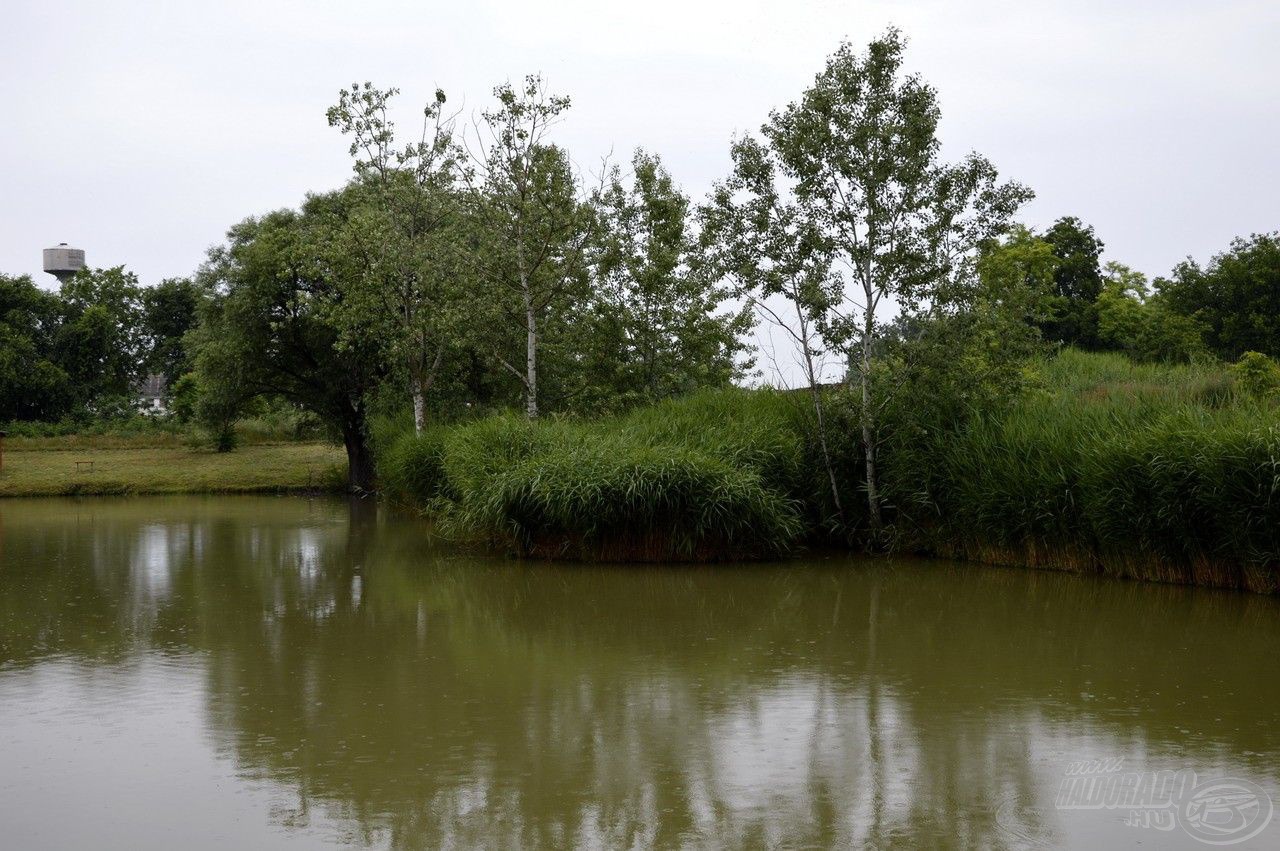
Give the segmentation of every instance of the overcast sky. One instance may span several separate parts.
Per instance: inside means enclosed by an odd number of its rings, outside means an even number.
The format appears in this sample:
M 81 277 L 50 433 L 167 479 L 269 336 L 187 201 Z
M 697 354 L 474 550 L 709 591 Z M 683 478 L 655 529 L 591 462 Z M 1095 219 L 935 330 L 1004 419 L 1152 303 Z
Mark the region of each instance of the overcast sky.
M 1023 218 L 1036 228 L 1070 213 L 1095 226 L 1112 258 L 1158 276 L 1187 254 L 1204 259 L 1238 235 L 1280 228 L 1280 3 L 1275 0 L 1027 0 L 862 2 L 858 0 L 652 0 L 648 2 L 449 2 L 222 0 L 215 2 L 68 2 L 4 0 L 0 8 L 0 271 L 56 283 L 41 271 L 41 248 L 63 241 L 85 249 L 90 266 L 128 265 L 145 284 L 191 272 L 228 226 L 248 215 L 298 203 L 307 191 L 338 187 L 351 173 L 345 142 L 323 118 L 338 89 L 356 80 L 401 88 L 399 125 L 408 130 L 437 85 L 469 113 L 487 105 L 493 84 L 538 70 L 574 104 L 557 137 L 588 170 L 611 150 L 624 161 L 638 144 L 660 154 L 683 187 L 697 198 L 727 170 L 731 135 L 758 128 L 769 110 L 797 97 L 842 38 L 862 45 L 893 22 L 909 36 L 907 64 L 940 90 L 943 147 L 951 158 L 976 149 L 1038 194 Z

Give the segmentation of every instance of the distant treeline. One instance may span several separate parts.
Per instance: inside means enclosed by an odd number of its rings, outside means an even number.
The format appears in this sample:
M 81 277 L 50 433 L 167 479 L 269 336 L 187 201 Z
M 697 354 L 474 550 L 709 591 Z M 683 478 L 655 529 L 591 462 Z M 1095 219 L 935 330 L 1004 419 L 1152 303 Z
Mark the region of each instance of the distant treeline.
M 40 288 L 27 276 L 0 276 L 0 421 L 47 422 L 101 420 L 128 416 L 136 410 L 137 385 L 151 373 L 174 378 L 190 370 L 183 342 L 185 334 L 195 325 L 199 292 L 194 282 L 174 278 L 150 287 L 141 287 L 136 276 L 120 268 L 83 270 L 54 293 Z

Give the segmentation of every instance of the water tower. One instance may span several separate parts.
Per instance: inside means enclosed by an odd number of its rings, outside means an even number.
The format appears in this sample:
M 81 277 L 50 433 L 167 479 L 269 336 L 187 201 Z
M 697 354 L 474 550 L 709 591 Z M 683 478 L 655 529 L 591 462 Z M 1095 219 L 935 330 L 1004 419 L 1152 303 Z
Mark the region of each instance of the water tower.
M 80 249 L 69 247 L 67 243 L 59 243 L 57 247 L 43 249 L 43 265 L 44 271 L 54 276 L 63 284 L 72 278 L 76 272 L 85 267 L 85 252 Z

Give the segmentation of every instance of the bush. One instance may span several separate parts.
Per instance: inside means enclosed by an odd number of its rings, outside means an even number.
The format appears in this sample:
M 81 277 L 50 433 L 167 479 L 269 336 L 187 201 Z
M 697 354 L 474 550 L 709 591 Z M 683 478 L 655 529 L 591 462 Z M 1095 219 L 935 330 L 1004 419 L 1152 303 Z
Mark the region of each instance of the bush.
M 803 531 L 797 504 L 766 484 L 759 473 L 694 450 L 663 446 L 650 446 L 624 439 L 556 445 L 549 451 L 530 456 L 489 481 L 486 487 L 462 506 L 460 517 L 468 527 L 491 531 L 523 553 L 540 556 L 661 561 L 676 559 L 710 560 L 778 555 L 791 547 Z
M 1280 365 L 1264 354 L 1250 351 L 1244 354 L 1231 369 L 1242 390 L 1254 399 L 1262 400 L 1274 397 L 1280 390 Z
M 410 431 L 394 439 L 377 453 L 377 472 L 382 489 L 395 499 L 413 504 L 425 505 L 440 495 L 445 481 L 443 467 L 444 429 L 435 428 L 418 435 Z

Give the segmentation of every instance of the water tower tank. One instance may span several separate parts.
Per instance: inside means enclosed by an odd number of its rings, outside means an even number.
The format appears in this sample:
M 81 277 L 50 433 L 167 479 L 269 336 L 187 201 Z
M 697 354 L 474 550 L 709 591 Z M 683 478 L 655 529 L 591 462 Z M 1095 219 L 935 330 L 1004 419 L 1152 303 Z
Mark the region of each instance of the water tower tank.
M 69 247 L 67 243 L 59 243 L 57 247 L 43 249 L 43 265 L 44 271 L 54 276 L 62 283 L 66 283 L 78 271 L 85 266 L 85 252 L 80 249 Z

